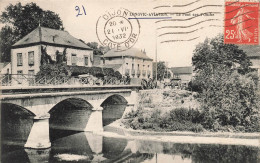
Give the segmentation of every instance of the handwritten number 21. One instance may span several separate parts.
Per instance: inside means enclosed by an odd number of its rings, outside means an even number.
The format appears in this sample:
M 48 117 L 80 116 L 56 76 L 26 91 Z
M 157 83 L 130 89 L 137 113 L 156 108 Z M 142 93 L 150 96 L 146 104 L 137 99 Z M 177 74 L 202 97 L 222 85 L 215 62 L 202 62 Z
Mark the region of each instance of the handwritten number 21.
M 79 15 L 83 15 L 83 13 L 80 12 L 80 8 L 81 7 L 77 6 L 76 5 L 75 10 L 79 12 L 78 13 L 76 16 L 77 18 Z M 82 4 L 83 11 L 84 11 L 84 15 L 86 15 L 86 12 L 84 6 Z

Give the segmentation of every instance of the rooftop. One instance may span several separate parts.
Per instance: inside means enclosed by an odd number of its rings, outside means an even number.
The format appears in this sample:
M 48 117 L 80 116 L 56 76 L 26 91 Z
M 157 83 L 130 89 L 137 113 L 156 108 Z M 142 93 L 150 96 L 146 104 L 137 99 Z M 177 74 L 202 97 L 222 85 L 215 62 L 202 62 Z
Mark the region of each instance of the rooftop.
M 252 57 L 260 57 L 260 45 L 239 45 L 239 49 L 242 49 L 247 55 L 247 56 L 251 58 Z
M 74 48 L 84 49 L 88 49 L 91 50 L 91 48 L 84 43 L 78 39 L 72 36 L 66 31 L 59 30 L 43 27 L 39 26 L 20 40 L 17 42 L 12 46 L 13 48 L 20 47 L 29 46 L 31 45 L 43 43 L 48 44 L 59 46 L 64 46 Z
M 0 62 L 0 71 L 7 65 L 11 62 Z
M 104 58 L 120 57 L 124 56 L 137 58 L 149 60 L 153 61 L 152 60 L 151 58 L 150 58 L 144 53 L 142 51 L 135 48 L 131 48 L 129 49 L 124 51 L 120 51 L 120 52 L 115 51 L 115 49 L 111 49 L 111 50 L 104 54 Z
M 175 74 L 192 74 L 193 71 L 192 66 L 189 66 L 185 67 L 173 67 L 169 69 Z

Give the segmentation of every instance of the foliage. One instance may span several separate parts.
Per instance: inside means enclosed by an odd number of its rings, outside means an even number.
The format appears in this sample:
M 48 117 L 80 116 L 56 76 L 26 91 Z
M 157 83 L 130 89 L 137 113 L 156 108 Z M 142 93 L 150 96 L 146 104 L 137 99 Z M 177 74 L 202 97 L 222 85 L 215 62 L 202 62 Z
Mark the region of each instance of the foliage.
M 67 64 L 45 64 L 40 66 L 40 70 L 37 74 L 36 77 L 37 79 L 41 79 L 43 77 L 47 77 L 45 78 L 50 79 L 54 77 L 60 77 L 71 76 L 71 72 L 70 71 L 66 65 Z
M 100 45 L 99 47 L 97 42 L 90 42 L 86 44 L 88 45 L 88 46 L 93 49 L 93 54 L 96 55 L 102 55 L 109 51 L 110 50 L 109 47 L 105 47 Z
M 118 79 L 122 77 L 122 76 L 117 70 L 116 72 L 111 68 L 92 67 L 78 66 L 66 66 L 68 67 L 70 71 L 72 76 L 77 76 L 83 74 L 87 74 L 95 76 L 97 76 L 101 74 L 103 74 L 103 76 L 115 77 L 119 78 Z
M 120 79 L 122 77 L 120 73 L 118 71 L 116 72 L 111 68 L 107 68 L 93 67 L 75 66 L 69 66 L 64 63 L 59 63 L 61 64 L 44 64 L 40 66 L 40 70 L 37 74 L 38 77 L 42 77 L 44 76 L 48 78 L 51 78 L 59 76 L 61 77 L 68 76 L 68 77 L 73 76 L 77 76 L 83 74 L 87 74 L 92 75 L 98 77 L 102 77 L 106 76 L 111 77 L 115 77 L 118 79 Z
M 195 81 L 200 89 L 200 95 L 204 117 L 202 124 L 206 128 L 216 131 L 221 130 L 227 126 L 234 129 L 244 127 L 245 131 L 260 131 L 259 125 L 259 104 L 256 85 L 254 77 L 251 73 L 252 71 L 249 67 L 251 64 L 245 53 L 235 45 L 223 43 L 223 36 L 219 36 L 211 40 L 206 39 L 204 43 L 197 46 L 194 52 L 193 63 L 196 72 Z
M 189 110 L 184 108 L 174 109 L 172 110 L 168 113 L 162 114 L 162 112 L 161 111 L 157 109 L 153 109 L 152 111 L 145 110 L 141 108 L 139 108 L 135 111 L 133 111 L 129 113 L 125 116 L 125 120 L 122 122 L 128 127 L 130 127 L 134 129 L 142 129 L 158 131 L 187 131 L 200 132 L 204 130 L 201 124 L 199 124 L 200 120 L 200 114 L 198 110 L 189 109 L 191 110 Z
M 194 51 L 194 54 L 192 58 L 192 63 L 195 68 L 195 72 L 198 73 L 205 73 L 205 75 L 208 75 L 213 74 L 217 71 L 216 68 L 218 67 L 222 69 L 224 71 L 232 71 L 236 70 L 241 74 L 245 74 L 251 71 L 250 67 L 252 64 L 244 51 L 239 49 L 237 45 L 231 44 L 224 44 L 223 37 L 223 35 L 220 35 L 210 40 L 211 39 L 207 39 L 206 38 L 204 42 L 197 45 Z
M 202 87 L 200 82 L 197 80 L 193 80 L 189 82 L 188 85 L 187 90 L 195 92 L 197 92 L 201 93 L 202 92 L 202 88 L 200 87 Z
M 164 80 L 164 78 L 168 78 L 169 78 L 170 77 L 170 73 L 168 73 L 168 77 L 167 77 L 167 68 L 165 64 L 165 62 L 159 61 L 161 62 L 157 62 L 157 76 L 157 80 L 162 81 L 160 80 Z M 156 77 L 156 63 L 153 63 L 153 79 L 155 79 Z
M 10 60 L 10 50 L 12 45 L 19 40 L 36 28 L 39 24 L 40 22 L 41 26 L 52 28 L 55 29 L 63 29 L 63 25 L 59 15 L 51 11 L 42 9 L 34 3 L 29 3 L 23 6 L 20 2 L 16 4 L 15 5 L 11 4 L 5 8 L 5 9 L 0 16 L 0 22 L 6 25 L 1 29 L 1 36 L 0 34 L 1 40 L 1 57 L 2 61 L 9 62 Z

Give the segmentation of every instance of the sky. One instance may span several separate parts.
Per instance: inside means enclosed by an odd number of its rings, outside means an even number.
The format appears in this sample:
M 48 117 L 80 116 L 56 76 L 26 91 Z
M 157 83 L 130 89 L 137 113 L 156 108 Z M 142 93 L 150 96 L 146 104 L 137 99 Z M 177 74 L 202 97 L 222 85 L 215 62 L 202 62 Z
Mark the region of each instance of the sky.
M 110 0 L 108 1 L 102 0 L 32 0 L 25 0 L 21 1 L 23 5 L 27 3 L 34 2 L 44 10 L 50 10 L 58 14 L 63 22 L 64 28 L 73 36 L 86 42 L 99 42 L 96 32 L 96 27 L 99 17 L 108 11 L 124 8 L 133 13 L 163 13 L 167 12 L 182 13 L 186 12 L 186 15 L 168 14 L 167 17 L 171 17 L 172 21 L 164 21 L 167 19 L 157 19 L 158 17 L 154 16 L 150 16 L 155 19 L 138 19 L 140 26 L 140 33 L 137 41 L 133 47 L 141 50 L 145 49 L 147 55 L 151 58 L 155 60 L 157 51 L 157 61 L 163 61 L 167 62 L 168 66 L 172 67 L 191 66 L 191 59 L 195 48 L 197 44 L 204 41 L 206 37 L 211 38 L 224 31 L 223 26 L 224 14 L 223 0 L 218 0 L 217 2 L 210 0 L 174 0 L 170 1 L 154 0 L 146 0 L 142 1 L 136 0 Z M 9 3 L 14 4 L 18 2 L 17 0 L 0 0 L 0 11 L 2 12 Z M 77 17 L 76 6 L 80 7 L 84 6 L 86 13 Z M 216 12 L 216 14 L 205 16 L 206 15 L 199 16 L 195 14 L 205 13 L 206 12 Z M 174 28 L 166 28 L 170 26 L 174 26 Z M 0 25 L 1 28 L 4 25 Z

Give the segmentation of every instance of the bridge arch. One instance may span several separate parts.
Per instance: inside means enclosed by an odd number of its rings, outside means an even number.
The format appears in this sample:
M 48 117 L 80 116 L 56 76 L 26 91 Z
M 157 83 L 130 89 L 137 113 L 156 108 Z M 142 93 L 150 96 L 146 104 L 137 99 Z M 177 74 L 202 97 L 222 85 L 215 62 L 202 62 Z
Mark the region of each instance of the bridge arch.
M 51 108 L 49 112 L 50 116 L 49 125 L 50 125 L 50 129 L 67 130 L 79 131 L 83 131 L 87 124 L 90 116 L 91 115 L 93 106 L 87 101 L 83 99 L 79 98 L 69 98 L 61 101 L 52 108 Z
M 103 126 L 105 126 L 121 118 L 122 118 L 123 115 L 126 107 L 128 103 L 128 101 L 122 96 L 118 94 L 114 94 L 106 98 L 101 105 L 102 108 L 103 106 L 102 116 Z
M 33 125 L 35 114 L 29 110 L 23 107 L 16 104 L 9 103 L 3 102 L 5 103 L 1 103 L 1 131 L 2 143 L 4 144 L 9 142 L 10 141 L 18 145 L 24 146 L 29 136 L 31 129 Z

